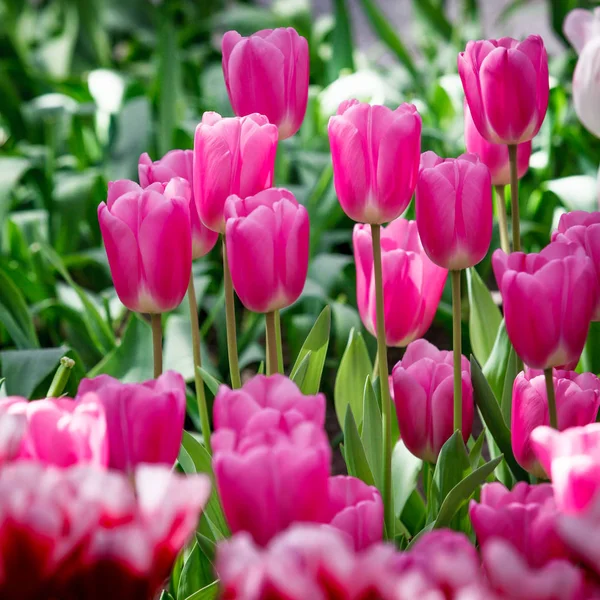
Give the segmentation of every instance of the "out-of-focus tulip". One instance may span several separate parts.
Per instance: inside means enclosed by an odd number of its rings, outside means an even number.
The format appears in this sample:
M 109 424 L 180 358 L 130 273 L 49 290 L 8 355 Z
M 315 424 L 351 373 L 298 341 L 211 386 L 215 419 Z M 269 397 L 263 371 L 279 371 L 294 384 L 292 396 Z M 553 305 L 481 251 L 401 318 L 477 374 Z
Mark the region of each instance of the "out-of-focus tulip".
M 545 378 L 542 372 L 527 370 L 517 375 L 513 384 L 511 422 L 511 437 L 513 453 L 518 463 L 525 469 L 540 479 L 548 477 L 537 459 L 531 445 L 531 433 L 536 427 L 550 424 Z M 579 374 L 573 371 L 553 371 L 553 383 L 555 391 L 558 429 L 562 430 L 573 427 L 586 425 L 595 421 L 600 405 L 600 379 L 592 373 Z
M 266 313 L 289 306 L 301 295 L 306 279 L 309 255 L 309 219 L 307 209 L 298 203 L 290 191 L 279 188 L 272 188 L 245 199 L 233 195 L 226 201 L 224 212 L 226 224 L 227 253 L 233 286 L 241 301 L 249 310 Z
M 233 194 L 246 198 L 272 186 L 278 135 L 277 127 L 269 123 L 265 115 L 253 114 L 243 117 L 223 118 L 216 112 L 206 112 L 195 131 L 193 157 L 193 189 L 197 210 L 203 224 L 214 231 L 225 233 L 224 205 L 228 197 Z
M 382 267 L 386 344 L 390 346 L 404 346 L 425 334 L 431 324 L 441 298 L 448 272 L 431 261 L 424 251 L 418 232 L 416 222 L 403 219 L 397 219 L 381 230 Z M 353 242 L 357 284 L 357 302 L 361 318 L 365 328 L 376 337 L 376 297 L 371 229 L 369 225 L 356 224 L 353 233 Z
M 336 116 L 330 118 L 328 129 L 333 164 L 335 189 L 342 208 L 349 217 L 358 222 L 376 224 L 387 223 L 400 216 L 410 202 L 417 180 L 420 156 L 421 119 L 414 105 L 403 104 L 395 110 L 382 106 L 374 106 L 356 101 L 348 101 L 341 104 Z
M 423 246 L 430 259 L 436 264 L 446 269 L 458 270 L 473 266 L 484 258 L 490 246 L 493 220 L 490 170 L 473 154 L 464 154 L 457 159 L 442 159 L 432 152 L 426 152 L 423 156 L 416 191 L 416 221 Z
M 577 559 L 582 562 L 595 573 L 595 594 L 591 593 L 584 598 L 597 599 L 600 587 L 598 583 L 600 576 L 600 548 L 597 542 L 600 531 L 600 506 L 597 501 L 581 514 L 560 516 L 557 522 L 557 530 L 563 541 L 569 548 Z
M 539 369 L 565 366 L 570 369 L 576 364 L 583 350 L 590 322 L 596 306 L 598 285 L 592 261 L 574 244 L 552 243 L 538 254 L 529 254 L 514 252 L 508 255 L 501 250 L 495 250 L 492 259 L 493 269 L 503 301 L 507 332 L 516 352 L 528 366 Z
M 586 129 L 596 137 L 600 137 L 600 116 L 597 111 L 600 103 L 600 35 L 597 35 L 585 45 L 579 57 L 573 76 L 573 98 L 575 111 L 579 119 Z
M 551 477 L 557 505 L 562 512 L 574 514 L 583 512 L 595 501 L 599 500 L 600 480 L 600 423 L 595 423 L 580 427 L 575 427 L 561 432 L 549 427 L 539 427 L 532 432 L 531 437 L 532 446 L 544 470 Z
M 587 42 L 600 35 L 600 6 L 592 11 L 578 8 L 570 11 L 567 15 L 563 23 L 563 31 L 566 37 L 579 55 L 587 43 Z
M 188 182 L 188 187 L 182 187 L 181 196 L 186 197 L 189 202 L 192 238 L 192 259 L 200 258 L 209 252 L 215 245 L 219 235 L 202 224 L 199 217 L 193 194 L 193 150 L 173 150 L 168 152 L 159 160 L 152 162 L 147 152 L 141 155 L 138 164 L 138 173 L 140 184 L 144 189 L 154 183 L 161 183 L 166 185 L 174 178 L 180 178 Z
M 22 440 L 27 428 L 27 420 L 25 414 L 12 414 L 0 411 L 0 468 L 7 462 L 11 461 L 17 457 L 20 449 Z
M 453 357 L 452 352 L 438 350 L 434 345 L 422 339 L 411 343 L 407 348 L 403 359 L 393 368 L 392 375 L 395 406 L 403 441 L 412 454 L 431 463 L 436 462 L 441 447 L 454 434 L 453 419 L 454 395 L 453 390 Z M 473 393 L 470 375 L 470 364 L 463 355 L 461 359 L 462 399 L 463 406 L 461 434 L 466 444 L 471 433 L 474 409 L 473 404 Z
M 157 183 L 143 189 L 132 181 L 122 180 L 109 183 L 107 202 L 98 206 L 98 217 L 110 268 L 116 291 L 122 303 L 133 312 L 160 313 L 175 309 L 184 297 L 190 279 L 192 254 L 189 203 L 180 180 L 175 180 L 165 186 Z
M 492 40 L 470 41 L 458 57 L 458 68 L 467 101 L 477 130 L 488 142 L 506 144 L 517 144 L 531 140 L 539 131 L 547 110 L 549 90 L 548 59 L 542 38 L 533 34 L 521 42 L 511 38 Z
M 270 123 L 277 125 L 279 132 L 279 139 L 285 139 L 295 134 L 300 127 L 305 116 L 308 98 L 309 72 L 309 53 L 307 40 L 301 36 L 292 28 L 279 28 L 259 31 L 248 37 L 242 37 L 237 31 L 229 31 L 222 37 L 222 63 L 226 86 L 234 113 L 240 117 L 255 113 L 266 115 Z
M 347 476 L 338 476 L 329 478 L 329 508 L 331 516 L 330 525 L 348 534 L 352 540 L 356 550 L 361 550 L 382 539 L 383 529 L 383 505 L 380 493 L 375 487 L 366 484 L 358 478 Z
M 107 375 L 101 375 L 92 379 L 83 379 L 80 384 L 77 398 L 81 407 L 91 404 L 99 403 L 103 405 L 108 427 L 109 467 L 131 473 L 139 463 L 160 463 L 172 466 L 177 458 L 180 446 L 185 418 L 186 404 L 185 383 L 180 374 L 168 370 L 157 379 L 138 384 L 122 384 L 116 379 Z
M 490 171 L 492 186 L 508 185 L 510 181 L 510 169 L 508 147 L 504 144 L 491 143 L 481 136 L 475 125 L 466 101 L 464 107 L 464 126 L 465 146 L 468 153 L 477 155 Z M 525 175 L 528 169 L 532 148 L 531 140 L 518 145 L 517 154 L 517 174 L 519 179 Z
M 92 400 L 85 406 L 79 405 L 70 398 L 51 398 L 29 402 L 25 398 L 10 397 L 0 400 L 0 414 L 14 415 L 25 419 L 26 423 L 25 430 L 20 438 L 19 450 L 12 455 L 15 460 L 20 459 L 34 460 L 49 465 L 53 465 L 64 468 L 76 464 L 87 463 L 104 468 L 108 463 L 107 423 L 104 410 L 100 402 Z

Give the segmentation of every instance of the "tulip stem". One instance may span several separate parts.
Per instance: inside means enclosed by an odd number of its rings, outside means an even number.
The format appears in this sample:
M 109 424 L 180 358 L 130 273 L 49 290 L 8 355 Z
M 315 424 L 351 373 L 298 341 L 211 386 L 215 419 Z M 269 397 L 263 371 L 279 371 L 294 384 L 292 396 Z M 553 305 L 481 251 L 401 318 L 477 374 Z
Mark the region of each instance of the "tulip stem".
M 381 233 L 380 225 L 371 224 L 376 296 L 376 317 L 379 379 L 381 394 L 382 412 L 384 464 L 383 475 L 384 475 L 383 496 L 385 515 L 385 526 L 388 539 L 394 540 L 394 531 L 395 521 L 392 497 L 391 464 L 392 448 L 392 439 L 391 418 L 392 414 L 390 398 L 386 340 L 382 272 L 381 247 L 380 239 Z
M 512 229 L 513 243 L 513 251 L 517 252 L 521 250 L 520 235 L 519 199 L 517 163 L 517 144 L 509 144 L 508 147 L 510 170 L 511 202 Z
M 47 398 L 58 397 L 62 394 L 69 379 L 72 370 L 76 362 L 70 358 L 65 356 L 60 359 L 60 364 L 54 376 L 46 395 Z
M 162 332 L 161 313 L 155 313 L 151 315 L 152 338 L 153 342 L 153 356 L 154 378 L 159 377 L 162 373 L 163 360 L 162 355 Z
M 235 316 L 235 301 L 232 281 L 228 263 L 225 234 L 222 238 L 223 262 L 224 280 L 226 315 L 227 345 L 231 382 L 233 389 L 241 388 L 241 380 L 239 368 L 237 345 L 236 325 Z
M 274 312 L 275 316 L 275 330 L 276 334 L 277 354 L 277 369 L 279 373 L 284 373 L 283 355 L 282 344 L 281 322 L 280 317 L 280 312 L 281 311 L 277 310 Z
M 266 351 L 267 375 L 272 375 L 279 372 L 278 367 L 277 335 L 276 332 L 276 320 L 275 311 L 272 311 L 265 314 L 266 330 Z
M 452 294 L 453 334 L 454 379 L 454 430 L 462 430 L 462 389 L 461 366 L 462 353 L 461 342 L 461 270 L 451 270 Z
M 197 402 L 205 448 L 209 454 L 212 454 L 210 439 L 211 433 L 209 417 L 204 387 L 204 382 L 198 369 L 202 367 L 201 350 L 201 341 L 196 296 L 193 275 L 191 273 L 188 288 L 188 296 L 191 324 L 192 346 L 194 366 L 194 370 Z
M 550 422 L 550 426 L 555 429 L 558 429 L 557 416 L 556 401 L 554 384 L 553 379 L 553 368 L 548 368 L 544 370 L 544 372 L 548 404 Z
M 497 216 L 499 228 L 500 240 L 501 248 L 506 254 L 510 254 L 510 242 L 508 230 L 508 222 L 505 198 L 505 190 L 504 185 L 495 185 L 496 197 L 496 202 Z

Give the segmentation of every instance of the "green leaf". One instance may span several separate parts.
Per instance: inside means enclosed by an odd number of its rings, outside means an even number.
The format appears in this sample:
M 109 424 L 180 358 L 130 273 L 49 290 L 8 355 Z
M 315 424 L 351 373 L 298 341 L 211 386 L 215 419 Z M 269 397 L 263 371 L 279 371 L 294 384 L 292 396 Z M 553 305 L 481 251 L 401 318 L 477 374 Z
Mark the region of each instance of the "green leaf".
M 483 484 L 489 475 L 491 475 L 502 459 L 501 455 L 470 473 L 447 494 L 441 506 L 434 525 L 435 528 L 448 527 L 453 517 L 463 504 L 468 501 L 471 496 L 479 486 Z
M 325 306 L 308 335 L 298 355 L 290 376 L 293 380 L 295 374 L 307 353 L 311 351 L 311 356 L 309 360 L 309 365 L 301 387 L 302 394 L 311 395 L 318 393 L 319 389 L 329 342 L 331 319 L 331 310 L 329 306 Z
M 519 361 L 513 347 L 511 348 L 504 383 L 501 404 L 501 409 L 504 420 L 509 430 L 511 426 L 512 397 L 514 381 L 518 373 L 518 369 Z
M 417 534 L 424 526 L 426 519 L 426 507 L 422 497 L 418 490 L 416 488 L 408 497 L 403 509 L 401 516 L 401 522 L 410 533 L 412 535 Z
M 452 37 L 453 28 L 444 13 L 444 5 L 430 0 L 417 0 L 413 2 L 413 6 L 427 21 L 431 27 L 433 29 L 446 41 L 450 41 Z
M 205 587 L 199 590 L 190 596 L 187 597 L 186 600 L 214 600 L 218 597 L 219 589 L 219 580 L 217 580 Z
M 469 453 L 469 461 L 472 469 L 478 467 L 481 457 L 483 446 L 485 439 L 485 431 L 483 431 L 476 440 L 471 449 Z
M 30 159 L 13 156 L 4 156 L 0 158 L 0 223 L 4 224 L 8 213 L 10 209 L 11 197 L 13 190 L 19 181 L 31 167 Z
M 498 329 L 498 333 L 491 353 L 483 368 L 483 373 L 498 402 L 501 400 L 505 381 L 508 362 L 512 346 L 507 334 L 504 319 Z
M 331 58 L 328 62 L 329 76 L 329 82 L 334 81 L 338 79 L 340 72 L 345 69 L 354 71 L 353 48 L 351 25 L 349 17 L 349 11 L 346 0 L 334 0 L 335 18 L 335 26 L 332 33 L 332 42 L 333 50 Z
M 310 350 L 304 357 L 295 372 L 291 380 L 295 382 L 298 387 L 301 388 L 307 373 L 310 362 L 311 352 Z
M 0 321 L 5 327 L 18 349 L 38 348 L 39 344 L 31 315 L 29 313 L 26 301 L 19 289 L 8 275 L 4 271 L 0 269 Z
M 209 389 L 215 397 L 221 384 L 218 380 L 202 367 L 198 367 L 198 370 L 201 377 L 205 384 Z
M 187 598 L 197 591 L 202 589 L 214 582 L 215 575 L 213 567 L 211 563 L 201 551 L 197 543 L 194 543 L 191 550 L 186 559 L 180 576 L 177 594 L 177 598 Z
M 344 455 L 349 475 L 357 477 L 369 485 L 375 485 L 375 481 L 366 456 L 350 406 L 347 406 L 344 428 Z
M 367 376 L 364 387 L 363 402 L 363 412 L 364 418 L 362 426 L 361 438 L 367 459 L 374 477 L 375 483 L 380 491 L 383 489 L 383 447 L 382 418 L 380 409 L 371 383 L 370 376 Z
M 501 312 L 494 302 L 488 289 L 475 269 L 471 267 L 466 270 L 469 302 L 470 309 L 469 316 L 469 334 L 473 352 L 480 364 L 485 364 L 492 352 L 502 319 Z
M 342 357 L 336 377 L 334 391 L 334 399 L 336 414 L 341 425 L 344 421 L 348 405 L 352 410 L 357 427 L 361 425 L 363 418 L 363 398 L 366 378 L 374 371 L 365 342 L 360 332 L 353 329 L 350 333 L 346 349 Z
M 402 515 L 410 496 L 416 489 L 418 478 L 422 465 L 422 461 L 416 457 L 407 449 L 402 440 L 399 440 L 396 444 L 393 450 L 392 457 L 392 489 L 394 505 L 394 514 L 399 517 Z

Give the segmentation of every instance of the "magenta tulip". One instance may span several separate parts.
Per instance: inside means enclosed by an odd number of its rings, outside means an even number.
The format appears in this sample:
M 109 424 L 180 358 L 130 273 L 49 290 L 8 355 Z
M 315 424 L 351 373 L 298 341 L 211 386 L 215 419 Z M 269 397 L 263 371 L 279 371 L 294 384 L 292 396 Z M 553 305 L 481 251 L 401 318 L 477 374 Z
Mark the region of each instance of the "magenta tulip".
M 511 432 L 513 453 L 518 463 L 525 469 L 540 479 L 548 477 L 536 457 L 531 444 L 531 433 L 537 426 L 550 425 L 545 379 L 543 373 L 527 370 L 517 375 L 514 382 L 512 395 Z M 573 371 L 554 371 L 553 379 L 556 401 L 558 430 L 562 430 L 595 422 L 600 406 L 600 379 L 592 373 L 579 374 Z
M 331 117 L 328 128 L 333 164 L 335 189 L 343 210 L 352 219 L 358 222 L 376 224 L 387 223 L 400 216 L 410 202 L 417 181 L 420 153 L 421 118 L 413 105 L 403 104 L 394 111 L 384 106 L 376 106 L 352 101 L 341 104 L 336 116 Z
M 245 199 L 232 195 L 226 202 L 224 212 L 226 224 L 227 253 L 233 286 L 242 303 L 251 311 L 265 313 L 283 308 L 295 302 L 303 290 L 307 275 L 309 254 L 309 219 L 307 210 L 297 202 L 292 193 L 282 188 L 272 188 Z
M 301 36 L 292 28 L 278 28 L 271 30 L 262 30 L 248 37 L 242 37 L 237 31 L 229 31 L 223 36 L 222 45 L 223 58 L 222 62 L 225 81 L 231 104 L 236 115 L 241 116 L 257 113 L 265 115 L 271 123 L 277 125 L 279 132 L 279 139 L 285 139 L 295 134 L 301 126 L 307 109 L 309 77 L 309 53 L 307 40 Z
M 447 277 L 447 270 L 439 267 L 432 262 L 425 253 L 418 234 L 416 222 L 403 219 L 397 219 L 381 230 L 382 264 L 386 344 L 390 346 L 405 346 L 415 339 L 422 337 L 429 328 L 435 315 Z M 376 335 L 376 295 L 373 266 L 373 257 L 371 229 L 368 225 L 356 224 L 353 233 L 353 242 L 357 284 L 357 303 L 362 321 L 366 329 L 374 336 Z
M 172 371 L 168 371 L 156 379 L 137 384 L 122 384 L 116 379 L 107 375 L 101 375 L 92 379 L 83 379 L 79 386 L 77 399 L 82 407 L 92 403 L 99 403 L 103 405 L 108 427 L 109 457 L 108 467 L 131 473 L 139 463 L 160 463 L 172 466 L 176 460 L 180 447 L 185 417 L 186 405 L 185 383 L 181 375 Z
M 276 126 L 269 123 L 265 115 L 253 114 L 244 117 L 224 118 L 213 112 L 206 112 L 195 131 L 193 165 L 193 191 L 198 213 L 203 224 L 214 231 L 225 233 L 224 205 L 228 197 L 233 194 L 243 198 L 254 195 L 272 185 L 278 134 Z
M 588 511 L 574 515 L 564 515 L 559 518 L 557 524 L 557 530 L 563 541 L 570 549 L 575 557 L 593 572 L 588 577 L 588 587 L 585 599 L 595 600 L 600 597 L 600 548 L 597 542 L 600 531 L 600 516 L 597 503 Z
M 442 446 L 454 434 L 453 417 L 454 394 L 453 389 L 453 353 L 439 350 L 432 344 L 422 339 L 411 343 L 407 348 L 403 358 L 394 368 L 392 372 L 394 402 L 403 441 L 410 452 L 421 459 L 435 463 Z M 470 376 L 470 366 L 467 358 L 462 356 L 461 362 L 462 398 L 462 421 L 461 434 L 466 444 L 471 433 L 474 411 L 472 386 Z
M 375 487 L 366 484 L 358 478 L 347 476 L 338 476 L 329 478 L 329 509 L 332 516 L 330 522 L 331 526 L 349 535 L 356 550 L 361 550 L 382 539 L 383 531 L 383 505 L 380 493 Z
M 192 258 L 197 259 L 208 253 L 215 245 L 219 235 L 202 224 L 199 217 L 193 193 L 193 150 L 173 150 L 166 153 L 161 160 L 152 162 L 147 152 L 141 155 L 138 164 L 138 173 L 140 184 L 144 189 L 153 183 L 161 183 L 166 185 L 174 178 L 181 178 L 188 182 L 189 186 L 182 195 L 188 199 L 191 223 L 192 241 Z
M 470 41 L 458 57 L 458 68 L 468 105 L 477 130 L 489 142 L 503 144 L 518 144 L 531 140 L 538 132 L 544 119 L 548 105 L 549 87 L 548 62 L 546 51 L 541 37 L 531 35 L 521 42 L 511 38 L 495 40 Z
M 465 146 L 468 153 L 478 155 L 479 159 L 490 169 L 491 181 L 492 186 L 503 186 L 510 184 L 510 169 L 508 149 L 506 145 L 502 144 L 491 143 L 481 136 L 475 125 L 466 102 L 464 108 L 464 126 Z M 517 175 L 519 179 L 525 175 L 528 169 L 532 148 L 531 140 L 518 145 L 517 154 Z
M 186 292 L 190 278 L 192 253 L 189 202 L 180 181 L 174 180 L 166 186 L 157 183 L 143 189 L 132 181 L 122 180 L 109 183 L 107 202 L 99 205 L 97 214 L 116 291 L 122 303 L 133 312 L 160 313 L 174 309 L 180 304 Z
M 463 154 L 457 159 L 442 159 L 432 152 L 425 152 L 421 161 L 421 169 L 416 189 L 416 219 L 420 237 L 427 255 L 433 262 L 441 267 L 452 270 L 458 270 L 473 266 L 484 258 L 490 246 L 492 231 L 492 201 L 490 171 L 475 155 Z
M 503 301 L 507 332 L 516 352 L 528 366 L 539 369 L 575 366 L 582 352 L 597 300 L 597 280 L 591 260 L 573 244 L 552 243 L 538 254 L 525 254 L 517 251 L 507 256 L 502 250 L 495 250 L 492 260 L 494 272 Z

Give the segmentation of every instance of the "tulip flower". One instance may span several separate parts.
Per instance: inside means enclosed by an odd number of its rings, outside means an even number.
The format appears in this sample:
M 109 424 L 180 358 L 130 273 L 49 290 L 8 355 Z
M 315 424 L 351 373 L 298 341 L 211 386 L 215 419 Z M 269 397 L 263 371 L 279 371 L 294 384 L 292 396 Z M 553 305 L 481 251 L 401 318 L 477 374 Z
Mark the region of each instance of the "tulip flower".
M 22 440 L 26 430 L 27 422 L 25 415 L 21 414 L 14 415 L 7 412 L 0 412 L 0 468 L 6 463 L 10 462 L 18 456 Z
M 138 164 L 138 173 L 140 184 L 144 189 L 154 183 L 161 183 L 166 185 L 174 178 L 181 178 L 187 182 L 188 186 L 183 187 L 181 195 L 188 199 L 191 223 L 192 241 L 192 258 L 197 259 L 210 252 L 217 242 L 218 234 L 201 223 L 198 213 L 193 193 L 193 150 L 173 150 L 168 152 L 159 160 L 152 162 L 147 152 L 141 155 Z
M 536 458 L 531 443 L 531 433 L 537 426 L 550 425 L 550 420 L 545 379 L 542 372 L 536 372 L 528 369 L 517 375 L 513 384 L 511 422 L 511 435 L 513 452 L 518 463 L 525 469 L 540 479 L 549 477 Z M 592 373 L 579 374 L 573 371 L 553 371 L 553 385 L 556 397 L 557 429 L 562 430 L 595 422 L 600 406 L 600 379 Z
M 567 15 L 563 23 L 563 31 L 566 37 L 579 55 L 589 41 L 600 35 L 600 6 L 592 11 L 578 8 L 570 11 Z
M 386 344 L 392 346 L 405 346 L 414 340 L 423 336 L 430 326 L 439 304 L 447 276 L 447 270 L 435 265 L 424 252 L 418 232 L 416 222 L 403 219 L 397 219 L 381 230 L 382 262 L 384 297 L 385 334 Z M 353 233 L 353 241 L 357 283 L 357 302 L 361 318 L 365 328 L 376 337 L 376 294 L 373 267 L 372 235 L 369 226 L 356 224 Z M 402 310 L 397 309 L 401 304 Z
M 285 139 L 295 134 L 301 126 L 307 109 L 309 77 L 309 53 L 307 40 L 301 36 L 292 28 L 278 28 L 271 30 L 261 30 L 248 37 L 243 37 L 236 31 L 226 31 L 222 41 L 222 62 L 225 81 L 231 104 L 235 114 L 242 117 L 256 112 L 265 115 L 271 123 L 277 125 L 279 132 L 279 139 Z
M 77 399 L 81 407 L 97 403 L 103 404 L 108 426 L 109 468 L 131 473 L 138 465 L 144 463 L 158 463 L 172 466 L 177 458 L 181 442 L 186 410 L 185 382 L 178 373 L 169 370 L 156 379 L 137 384 L 122 384 L 116 379 L 107 375 L 101 375 L 91 379 L 83 379 L 79 386 Z
M 600 137 L 600 118 L 597 108 L 600 102 L 600 35 L 595 37 L 586 44 L 579 57 L 573 76 L 573 98 L 575 111 L 579 119 L 586 129 L 596 137 Z
M 414 191 L 418 175 L 420 151 L 421 119 L 414 105 L 403 104 L 393 111 L 386 107 L 350 101 L 341 105 L 336 116 L 331 117 L 328 128 L 333 164 L 335 189 L 342 208 L 349 217 L 358 222 L 374 224 L 387 223 L 400 216 L 408 206 Z
M 331 526 L 348 534 L 352 540 L 355 550 L 361 550 L 382 539 L 383 529 L 384 511 L 380 493 L 375 487 L 366 484 L 358 478 L 347 476 L 337 476 L 329 478 L 329 509 L 332 516 L 330 522 Z
M 411 453 L 424 460 L 435 463 L 442 446 L 451 437 L 455 430 L 453 420 L 454 397 L 453 390 L 453 357 L 451 352 L 439 350 L 432 344 L 422 339 L 411 343 L 407 348 L 403 358 L 394 368 L 392 372 L 394 399 L 399 426 L 404 443 Z M 471 433 L 474 409 L 473 404 L 473 392 L 470 377 L 470 366 L 466 357 L 461 356 L 462 411 L 461 434 L 466 444 Z
M 44 464 L 65 468 L 77 464 L 88 463 L 102 468 L 108 465 L 107 421 L 104 410 L 100 402 L 91 399 L 87 405 L 81 406 L 69 398 L 51 398 L 29 402 L 24 398 L 10 397 L 0 400 L 0 415 L 4 414 L 13 415 L 25 420 L 26 424 L 19 441 L 18 450 L 13 447 L 12 458 L 38 461 Z M 19 428 L 24 427 L 22 422 Z
M 589 594 L 582 597 L 593 599 L 598 598 L 600 587 L 598 580 L 600 573 L 600 549 L 597 542 L 600 531 L 600 516 L 598 512 L 598 504 L 596 503 L 587 510 L 575 515 L 569 514 L 560 516 L 557 522 L 557 530 L 562 540 L 579 560 L 592 571 L 594 576 L 588 576 L 588 580 L 590 589 L 586 590 Z

